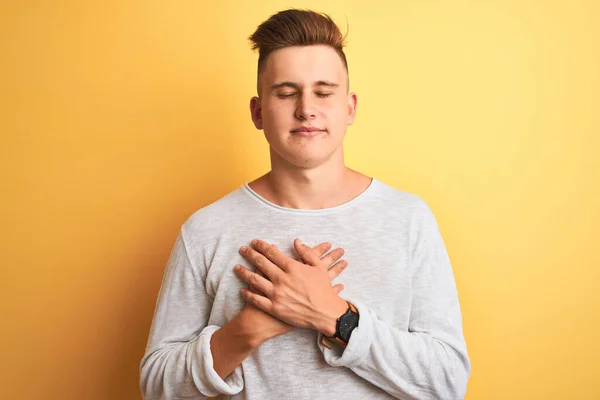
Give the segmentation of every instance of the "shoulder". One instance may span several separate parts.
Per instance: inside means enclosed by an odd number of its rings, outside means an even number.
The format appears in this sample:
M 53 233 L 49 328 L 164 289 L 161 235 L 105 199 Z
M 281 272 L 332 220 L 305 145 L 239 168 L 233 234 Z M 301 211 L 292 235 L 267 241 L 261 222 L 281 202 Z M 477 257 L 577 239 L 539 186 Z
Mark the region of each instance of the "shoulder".
M 400 211 L 404 214 L 415 216 L 421 216 L 427 214 L 432 214 L 431 209 L 425 200 L 418 195 L 414 193 L 399 189 L 379 180 L 375 180 L 374 184 L 375 186 L 374 194 L 372 197 L 372 201 L 378 202 L 387 209 Z
M 219 227 L 226 226 L 233 220 L 239 219 L 241 215 L 248 207 L 248 202 L 249 198 L 241 186 L 215 201 L 197 210 L 183 223 L 182 230 L 192 235 L 196 235 L 210 232 L 215 233 Z

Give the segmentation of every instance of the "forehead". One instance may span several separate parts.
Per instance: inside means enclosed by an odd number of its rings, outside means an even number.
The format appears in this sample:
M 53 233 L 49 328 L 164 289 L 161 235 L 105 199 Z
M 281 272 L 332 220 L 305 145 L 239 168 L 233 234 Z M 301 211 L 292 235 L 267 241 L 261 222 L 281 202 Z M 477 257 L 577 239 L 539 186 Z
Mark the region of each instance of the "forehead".
M 265 84 L 271 84 L 280 81 L 291 81 L 306 84 L 322 80 L 325 80 L 342 84 L 346 79 L 346 71 L 343 63 L 340 57 L 334 49 L 328 46 L 322 46 L 301 46 L 288 47 L 274 51 L 267 58 L 264 69 L 261 74 Z

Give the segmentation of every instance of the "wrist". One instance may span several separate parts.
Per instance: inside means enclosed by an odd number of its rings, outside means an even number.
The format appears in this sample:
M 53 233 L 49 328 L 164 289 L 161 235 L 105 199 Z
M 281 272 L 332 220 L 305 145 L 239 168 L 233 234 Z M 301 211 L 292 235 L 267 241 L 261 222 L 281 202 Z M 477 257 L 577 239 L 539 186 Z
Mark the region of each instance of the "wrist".
M 320 325 L 315 329 L 327 337 L 332 337 L 336 334 L 337 320 L 348 310 L 348 304 L 345 300 L 338 296 L 336 296 L 336 301 L 332 303 L 330 307 L 324 312 L 323 318 Z
M 292 327 L 259 309 L 254 306 L 248 304 L 238 315 L 239 323 L 239 329 L 245 340 L 254 350 L 265 342 L 272 338 L 286 333 L 290 331 Z
M 257 324 L 253 314 L 256 312 L 261 310 L 249 310 L 248 305 L 240 312 L 236 318 L 237 320 L 237 329 L 241 340 L 249 347 L 254 350 L 271 338 L 278 335 L 266 329 L 263 324 Z

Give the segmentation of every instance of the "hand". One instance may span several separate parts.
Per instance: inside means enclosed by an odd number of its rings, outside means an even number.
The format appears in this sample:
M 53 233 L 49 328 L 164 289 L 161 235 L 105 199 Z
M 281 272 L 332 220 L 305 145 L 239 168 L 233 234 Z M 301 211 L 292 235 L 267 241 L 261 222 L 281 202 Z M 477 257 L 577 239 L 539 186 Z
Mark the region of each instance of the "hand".
M 326 265 L 327 268 L 335 263 L 329 270 L 330 281 L 337 277 L 347 267 L 347 262 L 344 260 L 337 262 L 344 255 L 344 250 L 340 248 L 334 250 L 325 257 L 321 258 L 331 247 L 331 243 L 322 243 L 312 248 L 302 244 L 299 254 L 305 260 L 310 260 L 311 265 L 317 266 Z M 270 338 L 287 333 L 293 329 L 293 326 L 289 325 L 261 310 L 248 302 L 243 311 L 248 321 L 254 325 L 261 327 L 263 340 L 261 342 Z M 343 290 L 343 284 L 338 284 L 332 287 L 337 295 Z M 264 295 L 263 293 L 254 288 L 250 287 L 249 290 L 258 295 Z M 254 273 L 264 278 L 264 274 L 259 268 Z
M 294 247 L 305 263 L 292 259 L 281 252 L 277 247 L 260 240 L 254 240 L 251 247 L 244 246 L 240 250 L 241 254 L 256 266 L 266 277 L 252 272 L 241 266 L 236 266 L 236 272 L 254 291 L 242 289 L 242 294 L 247 302 L 283 321 L 293 326 L 311 328 L 331 337 L 335 332 L 336 319 L 346 311 L 347 303 L 338 296 L 339 291 L 333 289 L 330 283 L 330 270 L 343 269 L 343 265 L 330 268 L 331 263 L 327 260 L 318 258 L 305 246 L 297 238 L 294 242 Z

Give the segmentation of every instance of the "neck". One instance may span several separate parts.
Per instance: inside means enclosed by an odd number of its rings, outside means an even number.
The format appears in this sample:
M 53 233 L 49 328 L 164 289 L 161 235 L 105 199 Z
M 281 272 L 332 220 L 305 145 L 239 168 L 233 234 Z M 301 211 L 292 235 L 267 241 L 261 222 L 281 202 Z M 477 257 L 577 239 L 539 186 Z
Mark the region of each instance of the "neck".
M 275 204 L 288 208 L 314 210 L 334 207 L 346 203 L 364 191 L 369 186 L 371 179 L 349 168 L 344 165 L 342 155 L 341 160 L 334 157 L 317 167 L 304 169 L 284 163 L 277 163 L 272 161 L 272 167 L 271 171 L 250 184 L 253 190 L 266 199 Z

